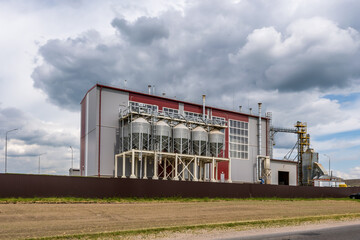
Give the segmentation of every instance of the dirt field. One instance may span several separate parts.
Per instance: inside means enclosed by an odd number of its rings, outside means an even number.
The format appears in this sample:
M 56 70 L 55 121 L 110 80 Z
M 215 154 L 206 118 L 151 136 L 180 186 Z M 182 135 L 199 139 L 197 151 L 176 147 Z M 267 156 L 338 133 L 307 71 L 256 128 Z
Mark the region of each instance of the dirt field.
M 146 228 L 226 222 L 263 219 L 274 219 L 290 217 L 311 216 L 334 214 L 360 213 L 360 201 L 325 200 L 303 201 L 280 201 L 270 200 L 264 201 L 252 200 L 244 201 L 189 202 L 147 202 L 96 204 L 0 204 L 0 239 L 11 239 L 87 233 L 113 231 Z

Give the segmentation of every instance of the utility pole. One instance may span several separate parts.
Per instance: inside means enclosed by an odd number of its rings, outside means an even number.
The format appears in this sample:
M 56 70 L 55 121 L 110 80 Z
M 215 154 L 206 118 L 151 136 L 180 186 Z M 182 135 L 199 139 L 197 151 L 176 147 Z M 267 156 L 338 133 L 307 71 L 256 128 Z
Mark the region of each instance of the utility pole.
M 72 146 L 70 146 L 71 152 L 72 150 L 71 164 L 71 169 L 73 169 L 73 150 Z

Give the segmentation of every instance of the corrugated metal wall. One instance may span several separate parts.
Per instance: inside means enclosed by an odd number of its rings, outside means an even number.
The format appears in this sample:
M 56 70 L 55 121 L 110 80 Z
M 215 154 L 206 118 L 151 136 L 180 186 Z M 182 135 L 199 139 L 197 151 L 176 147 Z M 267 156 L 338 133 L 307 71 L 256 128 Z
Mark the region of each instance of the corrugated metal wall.
M 352 188 L 308 187 L 304 186 L 283 186 L 271 185 L 249 184 L 223 183 L 195 182 L 171 181 L 146 180 L 111 178 L 78 177 L 58 176 L 28 175 L 17 174 L 0 174 L 0 198 L 17 197 L 64 197 L 68 196 L 75 197 L 95 197 L 99 198 L 110 197 L 208 197 L 212 198 L 216 197 L 233 198 L 264 197 L 296 198 L 347 197 L 352 193 L 360 192 L 360 187 Z

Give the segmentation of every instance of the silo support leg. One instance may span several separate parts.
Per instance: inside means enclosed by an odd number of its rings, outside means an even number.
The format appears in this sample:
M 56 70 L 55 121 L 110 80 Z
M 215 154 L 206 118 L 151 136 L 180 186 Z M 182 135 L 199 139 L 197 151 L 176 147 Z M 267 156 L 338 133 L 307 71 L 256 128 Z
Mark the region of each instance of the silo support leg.
M 114 178 L 117 178 L 118 176 L 118 158 L 116 154 L 115 156 L 115 160 L 114 158 L 115 162 L 115 169 L 113 170 L 115 170 L 114 174 Z
M 154 180 L 158 180 L 158 176 L 157 171 L 158 171 L 157 166 L 158 164 L 157 155 L 155 152 L 154 159 L 154 174 L 152 179 Z
M 147 156 L 145 156 L 144 159 L 144 168 L 143 179 L 147 179 Z
M 200 162 L 199 166 L 200 164 L 199 169 L 200 167 L 199 172 L 199 180 L 202 181 L 203 181 L 203 162 L 200 161 Z
M 198 158 L 195 157 L 194 159 L 193 168 L 193 181 L 198 181 L 197 174 L 197 166 Z
M 179 181 L 177 180 L 179 180 L 178 175 L 178 156 L 179 155 L 175 154 L 175 164 L 174 168 L 175 172 L 175 176 L 173 180 Z
M 215 175 L 214 177 L 215 173 L 215 158 L 212 158 L 211 171 L 211 182 L 215 182 Z
M 134 175 L 135 167 L 135 155 L 134 150 L 132 150 L 132 154 L 131 158 L 132 156 L 131 169 L 131 173 L 130 178 L 136 178 L 135 173 Z
M 216 160 L 216 171 L 215 178 L 218 182 L 218 163 Z
M 126 164 L 126 155 L 124 154 L 122 154 L 122 177 L 120 178 L 126 178 L 125 174 Z
M 165 158 L 163 162 L 164 162 L 163 171 L 163 180 L 167 180 L 167 158 Z

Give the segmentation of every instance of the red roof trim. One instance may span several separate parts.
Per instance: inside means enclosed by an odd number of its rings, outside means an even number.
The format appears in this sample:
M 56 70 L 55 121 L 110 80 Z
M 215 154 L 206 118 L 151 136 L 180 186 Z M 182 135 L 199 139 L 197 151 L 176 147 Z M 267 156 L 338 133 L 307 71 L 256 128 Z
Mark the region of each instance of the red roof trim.
M 100 85 L 97 84 L 95 85 L 88 90 L 83 98 L 80 103 L 81 105 L 82 103 L 86 97 L 88 93 L 94 89 L 96 87 Z
M 185 104 L 189 104 L 201 107 L 203 106 L 200 104 L 182 101 L 182 100 L 173 99 L 160 96 L 143 93 L 130 90 L 113 87 L 100 84 L 96 84 L 86 93 L 82 101 L 83 101 L 86 96 L 92 89 L 96 87 L 100 87 L 114 90 L 127 92 L 130 93 L 139 94 L 139 95 L 155 97 L 161 99 L 163 99 L 169 101 L 174 101 Z M 217 108 L 218 107 L 205 106 L 208 108 L 225 112 L 243 115 L 244 116 L 254 117 L 258 118 L 258 116 L 240 112 L 233 111 L 225 109 Z M 260 117 L 263 119 L 267 120 L 270 118 L 264 117 Z

